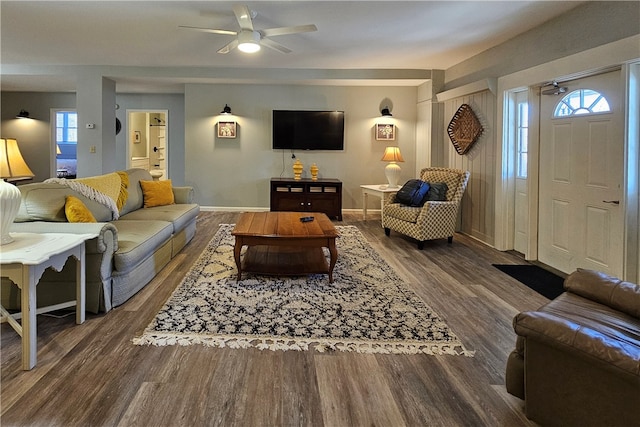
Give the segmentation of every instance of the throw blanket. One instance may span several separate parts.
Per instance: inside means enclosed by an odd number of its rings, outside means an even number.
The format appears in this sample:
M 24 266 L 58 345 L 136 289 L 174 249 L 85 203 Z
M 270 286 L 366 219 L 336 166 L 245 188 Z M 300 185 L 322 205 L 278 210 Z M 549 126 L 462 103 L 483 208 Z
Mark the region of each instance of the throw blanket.
M 88 198 L 105 206 L 111 210 L 113 219 L 118 219 L 120 210 L 127 200 L 128 194 L 127 188 L 129 184 L 128 176 L 125 171 L 112 173 L 93 177 L 81 178 L 69 180 L 65 178 L 51 178 L 44 181 L 47 183 L 55 183 L 67 186 L 75 191 Z

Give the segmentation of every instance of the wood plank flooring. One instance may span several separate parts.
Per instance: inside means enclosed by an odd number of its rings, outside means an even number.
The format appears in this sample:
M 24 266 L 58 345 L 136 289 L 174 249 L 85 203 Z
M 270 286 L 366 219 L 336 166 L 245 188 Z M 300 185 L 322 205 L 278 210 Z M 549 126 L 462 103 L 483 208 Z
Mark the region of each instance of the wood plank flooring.
M 154 280 L 128 302 L 106 314 L 89 314 L 84 325 L 74 325 L 74 315 L 60 319 L 38 315 L 38 365 L 31 371 L 21 371 L 20 338 L 7 323 L 1 325 L 1 365 L 0 424 L 4 426 L 452 426 L 533 426 L 522 413 L 523 402 L 509 395 L 503 387 L 506 359 L 516 343 L 511 320 L 518 311 L 535 309 L 549 300 L 492 267 L 491 263 L 523 263 L 514 253 L 496 251 L 464 235 L 455 235 L 453 245 L 444 240 L 426 243 L 421 252 L 412 240 L 394 232 L 387 238 L 375 213 L 363 222 L 360 214 L 345 214 L 342 222 L 335 221 L 335 225 L 355 225 L 406 281 L 413 291 L 440 315 L 468 349 L 476 350 L 475 357 L 414 355 L 368 355 L 355 353 L 302 351 L 278 352 L 192 346 L 145 347 L 132 345 L 131 339 L 143 331 L 215 233 L 220 223 L 235 223 L 238 213 L 204 212 L 199 216 L 196 237 Z

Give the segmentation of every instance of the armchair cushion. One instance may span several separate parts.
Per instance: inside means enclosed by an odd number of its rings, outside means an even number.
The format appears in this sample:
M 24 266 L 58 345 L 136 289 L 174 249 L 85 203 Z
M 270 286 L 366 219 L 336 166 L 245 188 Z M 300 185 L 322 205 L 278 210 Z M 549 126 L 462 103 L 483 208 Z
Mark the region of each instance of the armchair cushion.
M 422 210 L 422 207 L 414 207 L 403 205 L 399 203 L 393 203 L 386 206 L 384 210 L 385 215 L 388 215 L 406 222 L 415 223 Z

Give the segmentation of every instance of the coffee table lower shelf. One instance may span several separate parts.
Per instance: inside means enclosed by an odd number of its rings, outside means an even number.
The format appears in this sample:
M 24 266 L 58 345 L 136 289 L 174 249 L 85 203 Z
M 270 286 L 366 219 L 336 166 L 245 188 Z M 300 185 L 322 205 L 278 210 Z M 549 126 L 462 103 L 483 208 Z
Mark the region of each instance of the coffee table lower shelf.
M 297 247 L 279 246 L 259 245 L 257 246 L 249 246 L 243 256 L 242 261 L 242 272 L 258 273 L 268 275 L 279 275 L 292 276 L 314 274 L 330 274 L 329 266 L 326 259 L 323 249 L 320 247 Z

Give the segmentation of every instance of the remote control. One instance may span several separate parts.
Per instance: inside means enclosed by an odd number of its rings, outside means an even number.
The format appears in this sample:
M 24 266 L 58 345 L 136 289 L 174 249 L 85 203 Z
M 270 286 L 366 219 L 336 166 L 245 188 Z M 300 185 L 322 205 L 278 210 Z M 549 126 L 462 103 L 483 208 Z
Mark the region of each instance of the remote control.
M 309 222 L 314 220 L 314 217 L 312 216 L 309 216 L 305 217 L 301 217 L 300 220 L 302 222 Z

